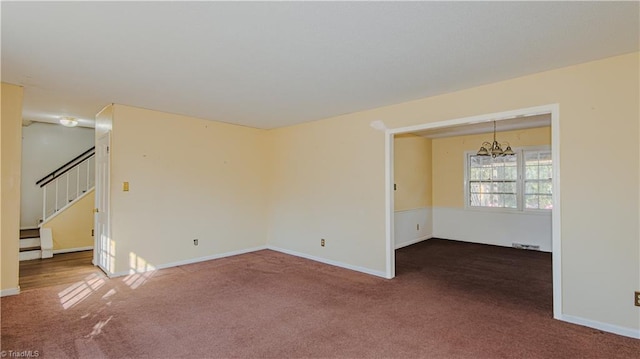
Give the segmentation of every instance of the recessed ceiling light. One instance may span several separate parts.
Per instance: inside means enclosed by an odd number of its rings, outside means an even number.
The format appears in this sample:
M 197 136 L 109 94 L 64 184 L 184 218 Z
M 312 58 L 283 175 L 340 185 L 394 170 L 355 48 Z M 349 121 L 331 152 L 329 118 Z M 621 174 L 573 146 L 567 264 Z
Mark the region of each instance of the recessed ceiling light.
M 74 127 L 78 125 L 78 120 L 72 117 L 61 117 L 59 120 L 60 124 L 67 127 Z

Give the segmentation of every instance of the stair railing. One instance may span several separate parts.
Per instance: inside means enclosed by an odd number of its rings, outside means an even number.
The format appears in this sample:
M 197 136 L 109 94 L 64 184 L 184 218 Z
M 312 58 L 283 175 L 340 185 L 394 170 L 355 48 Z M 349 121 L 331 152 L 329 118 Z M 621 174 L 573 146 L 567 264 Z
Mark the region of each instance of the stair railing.
M 44 223 L 48 219 L 71 204 L 75 200 L 92 189 L 95 185 L 95 146 L 78 156 L 58 168 L 35 183 L 43 189 L 42 217 L 40 224 Z

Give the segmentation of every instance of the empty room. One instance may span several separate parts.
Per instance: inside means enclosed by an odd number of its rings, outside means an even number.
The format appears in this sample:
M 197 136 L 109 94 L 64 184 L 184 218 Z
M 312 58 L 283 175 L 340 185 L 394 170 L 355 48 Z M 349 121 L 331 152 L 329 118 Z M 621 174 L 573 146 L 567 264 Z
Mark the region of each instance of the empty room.
M 640 2 L 1 2 L 2 54 L 0 212 L 0 351 L 3 357 L 86 358 L 381 358 L 584 358 L 637 357 L 640 348 Z M 89 135 L 74 143 L 73 131 Z

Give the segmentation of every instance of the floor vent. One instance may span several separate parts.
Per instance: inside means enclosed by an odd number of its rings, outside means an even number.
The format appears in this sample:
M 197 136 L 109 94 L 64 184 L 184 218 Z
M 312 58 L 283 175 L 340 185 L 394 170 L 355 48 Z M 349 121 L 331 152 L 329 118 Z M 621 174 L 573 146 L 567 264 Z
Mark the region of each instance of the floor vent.
M 513 248 L 529 250 L 540 250 L 540 246 L 538 245 L 523 244 L 517 243 L 512 243 Z

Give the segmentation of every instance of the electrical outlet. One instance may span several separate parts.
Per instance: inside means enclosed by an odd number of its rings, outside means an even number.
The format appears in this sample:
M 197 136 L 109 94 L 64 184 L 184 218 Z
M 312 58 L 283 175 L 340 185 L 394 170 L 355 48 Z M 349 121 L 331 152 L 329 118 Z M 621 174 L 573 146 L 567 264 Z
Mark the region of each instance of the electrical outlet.
M 325 245 L 325 239 L 321 239 L 320 243 L 321 247 L 324 247 Z
M 640 307 L 640 291 L 636 291 L 634 295 L 634 305 Z
M 193 242 L 194 246 L 198 246 L 198 244 L 199 240 L 197 239 L 193 239 Z

